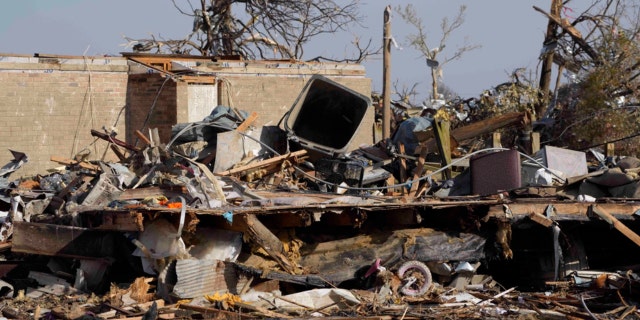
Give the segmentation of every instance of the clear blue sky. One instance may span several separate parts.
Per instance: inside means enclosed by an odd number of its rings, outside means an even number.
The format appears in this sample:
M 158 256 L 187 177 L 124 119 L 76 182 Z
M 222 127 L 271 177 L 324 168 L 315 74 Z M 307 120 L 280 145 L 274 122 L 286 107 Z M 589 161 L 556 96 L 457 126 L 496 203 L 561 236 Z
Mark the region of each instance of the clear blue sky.
M 363 42 L 372 37 L 375 47 L 381 44 L 383 12 L 387 4 L 395 6 L 413 3 L 429 30 L 430 46 L 440 39 L 440 23 L 443 17 L 453 17 L 461 4 L 467 5 L 466 21 L 447 43 L 447 47 L 440 57 L 450 54 L 456 46 L 461 45 L 465 36 L 474 44 L 479 44 L 483 47 L 467 53 L 459 60 L 451 62 L 445 66 L 443 74 L 445 84 L 463 97 L 476 96 L 485 90 L 509 80 L 509 75 L 515 68 L 525 67 L 536 75 L 539 67 L 538 57 L 546 28 L 547 19 L 532 9 L 533 4 L 547 10 L 551 1 L 495 0 L 471 1 L 449 0 L 380 1 L 364 0 L 361 7 L 364 18 L 363 27 L 356 27 L 331 38 L 319 39 L 307 48 L 306 58 L 322 55 L 333 57 L 341 57 L 351 51 L 351 40 L 358 35 Z M 170 0 L 21 0 L 8 2 L 0 13 L 0 53 L 28 54 L 41 53 L 73 55 L 117 55 L 121 52 L 131 50 L 120 46 L 125 42 L 121 35 L 144 39 L 150 34 L 159 34 L 166 39 L 181 38 L 191 30 L 192 18 L 183 16 L 175 10 Z M 399 15 L 393 14 L 392 19 L 392 32 L 400 48 L 392 50 L 392 80 L 409 87 L 414 83 L 420 83 L 418 89 L 425 97 L 430 90 L 430 80 L 426 64 L 416 51 L 407 46 L 405 38 L 413 30 L 403 23 Z M 368 76 L 373 79 L 373 90 L 380 92 L 382 88 L 382 55 L 364 62 Z

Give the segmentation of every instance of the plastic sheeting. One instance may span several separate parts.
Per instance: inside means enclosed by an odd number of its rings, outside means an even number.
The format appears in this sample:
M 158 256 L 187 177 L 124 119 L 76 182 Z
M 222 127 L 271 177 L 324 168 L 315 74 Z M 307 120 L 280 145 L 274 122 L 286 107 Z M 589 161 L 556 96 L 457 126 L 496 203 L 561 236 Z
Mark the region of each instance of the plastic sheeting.
M 432 118 L 420 116 L 421 117 L 413 117 L 401 122 L 397 130 L 393 136 L 392 141 L 395 146 L 398 146 L 401 142 L 404 146 L 405 150 L 405 154 L 409 155 L 413 155 L 415 152 L 415 150 L 419 144 L 419 140 L 414 133 L 424 131 L 431 127 L 433 122 Z

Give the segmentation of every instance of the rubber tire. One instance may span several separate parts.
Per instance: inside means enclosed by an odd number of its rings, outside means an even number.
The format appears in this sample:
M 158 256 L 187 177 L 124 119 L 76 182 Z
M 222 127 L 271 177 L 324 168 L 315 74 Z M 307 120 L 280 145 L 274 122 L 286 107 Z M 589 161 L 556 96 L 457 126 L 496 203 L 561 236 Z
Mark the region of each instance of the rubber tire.
M 411 273 L 411 271 L 416 271 L 420 273 L 424 279 L 424 283 L 417 289 L 411 288 L 401 288 L 401 293 L 407 296 L 420 296 L 426 293 L 430 289 L 432 282 L 432 275 L 428 267 L 424 263 L 415 260 L 411 260 L 403 263 L 398 269 L 397 273 L 400 279 L 404 280 L 404 276 Z

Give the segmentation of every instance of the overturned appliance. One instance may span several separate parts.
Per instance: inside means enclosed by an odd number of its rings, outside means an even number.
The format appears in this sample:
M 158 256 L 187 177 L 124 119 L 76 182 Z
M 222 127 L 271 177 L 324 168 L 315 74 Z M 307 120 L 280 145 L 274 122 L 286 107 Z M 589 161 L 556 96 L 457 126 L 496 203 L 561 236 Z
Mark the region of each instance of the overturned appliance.
M 360 127 L 369 107 L 372 107 L 370 98 L 329 79 L 319 75 L 313 75 L 303 89 L 292 107 L 284 118 L 284 127 L 288 134 L 291 141 L 299 143 L 302 147 L 333 156 L 341 155 L 347 152 L 350 144 Z

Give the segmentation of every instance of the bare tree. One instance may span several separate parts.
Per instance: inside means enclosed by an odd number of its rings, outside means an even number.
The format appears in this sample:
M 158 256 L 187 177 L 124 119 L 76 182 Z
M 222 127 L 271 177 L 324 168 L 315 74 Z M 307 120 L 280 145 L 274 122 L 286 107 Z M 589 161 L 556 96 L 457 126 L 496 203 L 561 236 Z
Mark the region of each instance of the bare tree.
M 443 54 L 446 44 L 453 32 L 460 28 L 463 24 L 465 20 L 465 16 L 466 6 L 461 5 L 458 12 L 451 22 L 447 17 L 442 19 L 440 26 L 441 36 L 439 41 L 435 47 L 429 47 L 428 42 L 427 31 L 424 25 L 421 17 L 417 15 L 417 11 L 410 3 L 405 6 L 397 6 L 396 10 L 404 20 L 416 29 L 416 33 L 408 35 L 407 38 L 409 45 L 419 51 L 421 56 L 425 58 L 430 69 L 432 82 L 432 95 L 433 99 L 438 99 L 438 80 L 441 76 L 443 66 L 449 62 L 455 60 L 460 59 L 464 53 L 481 47 L 480 45 L 468 43 L 468 39 L 465 38 L 465 43 L 454 50 L 450 55 L 447 55 L 443 58 L 437 58 L 441 53 Z
M 303 0 L 200 0 L 194 5 L 191 0 L 183 1 L 170 0 L 181 14 L 193 17 L 193 25 L 189 34 L 183 40 L 145 39 L 133 39 L 125 36 L 135 51 L 154 51 L 158 53 L 174 53 L 219 56 L 237 56 L 247 59 L 267 59 L 271 58 L 300 60 L 303 56 L 305 46 L 314 37 L 347 29 L 349 25 L 360 22 L 362 17 L 358 14 L 359 0 L 338 1 L 330 0 L 323 1 Z M 341 61 L 360 62 L 369 55 L 374 54 L 370 49 L 371 41 L 364 47 L 357 38 L 353 43 L 359 52 L 354 59 L 346 59 Z M 330 59 L 316 56 L 315 60 Z
M 419 84 L 418 82 L 414 83 L 409 89 L 404 83 L 401 88 L 398 80 L 396 80 L 393 84 L 395 94 L 398 95 L 400 100 L 411 105 L 415 105 L 417 104 L 413 103 L 413 99 L 418 95 L 417 87 Z
M 556 121 L 551 135 L 556 143 L 561 139 L 569 146 L 578 149 L 636 134 L 640 125 L 640 49 L 640 3 L 621 0 L 596 0 L 582 14 L 575 14 L 571 17 L 565 14 L 548 13 L 537 7 L 533 9 L 542 13 L 555 23 L 557 30 L 554 38 L 547 40 L 544 51 L 553 50 L 555 63 L 560 71 L 565 70 L 571 74 L 572 80 L 560 93 L 556 107 L 547 112 Z M 631 155 L 640 153 L 637 139 L 628 140 L 624 149 Z M 571 9 L 570 1 L 564 1 L 563 7 Z

